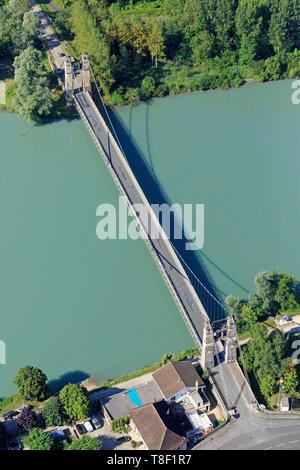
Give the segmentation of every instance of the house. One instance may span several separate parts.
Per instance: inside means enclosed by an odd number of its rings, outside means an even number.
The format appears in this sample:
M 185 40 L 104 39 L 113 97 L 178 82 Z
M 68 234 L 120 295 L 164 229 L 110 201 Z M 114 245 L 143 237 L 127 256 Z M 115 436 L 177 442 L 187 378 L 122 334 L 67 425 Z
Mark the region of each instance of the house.
M 210 411 L 210 404 L 205 392 L 205 385 L 194 367 L 190 361 L 172 361 L 167 364 L 155 372 L 154 372 L 152 376 L 165 400 L 166 400 L 168 404 L 175 403 L 179 404 L 180 403 L 187 408 L 194 409 L 201 411 Z
M 156 401 L 161 401 L 163 397 L 155 382 L 152 380 L 133 389 L 125 389 L 118 392 L 115 390 L 110 394 L 108 394 L 101 399 L 102 411 L 105 419 L 110 424 L 113 420 L 129 414 L 130 410 L 134 409 L 142 405 Z
M 162 399 L 161 401 L 147 404 L 130 411 L 130 415 L 131 419 L 130 424 L 131 428 L 142 442 L 147 450 L 185 450 L 187 442 L 183 430 L 174 418 L 166 401 Z

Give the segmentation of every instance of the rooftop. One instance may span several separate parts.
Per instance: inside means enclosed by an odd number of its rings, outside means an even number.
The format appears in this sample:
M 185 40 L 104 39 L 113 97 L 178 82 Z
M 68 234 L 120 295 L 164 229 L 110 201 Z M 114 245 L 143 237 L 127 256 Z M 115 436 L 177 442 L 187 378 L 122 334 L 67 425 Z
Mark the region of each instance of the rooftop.
M 155 372 L 153 373 L 153 377 L 159 388 L 164 396 L 167 400 L 178 393 L 186 387 L 197 387 L 205 385 L 197 372 L 194 366 L 188 361 L 173 361 L 175 362 L 170 362 Z
M 123 390 L 120 389 L 120 391 L 116 393 L 107 396 L 101 399 L 102 402 L 112 419 L 115 419 L 129 414 L 129 411 L 136 408 L 136 404 L 131 399 L 127 389 Z M 163 397 L 157 385 L 153 380 L 147 383 L 136 388 L 135 390 L 140 400 L 143 405 L 156 401 L 160 401 Z
M 184 434 L 184 430 L 174 418 L 165 400 L 154 403 L 150 403 L 129 412 L 134 423 L 142 437 L 149 450 L 175 450 L 181 447 L 186 441 Z

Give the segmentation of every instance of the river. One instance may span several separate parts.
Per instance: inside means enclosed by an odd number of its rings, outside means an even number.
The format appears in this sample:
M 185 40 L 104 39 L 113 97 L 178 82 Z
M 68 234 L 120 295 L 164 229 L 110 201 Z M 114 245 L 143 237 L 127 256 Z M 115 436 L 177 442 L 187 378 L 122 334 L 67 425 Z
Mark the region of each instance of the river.
M 36 365 L 44 370 L 54 385 L 82 379 L 90 375 L 100 380 L 133 370 L 158 359 L 163 353 L 178 351 L 193 344 L 178 311 L 143 241 L 118 240 L 100 241 L 96 238 L 96 208 L 101 202 L 117 204 L 119 194 L 80 120 L 57 122 L 40 127 L 30 127 L 15 116 L 3 112 L 0 116 L 0 214 L 1 220 L 0 243 L 0 303 L 1 321 L 0 338 L 7 343 L 7 364 L 0 366 L 0 397 L 15 392 L 12 381 L 18 369 L 26 364 Z M 191 94 L 165 98 L 117 110 L 113 118 L 129 160 L 151 201 L 164 201 L 205 204 L 205 246 L 196 258 L 186 253 L 186 259 L 202 281 L 221 297 L 231 293 L 244 296 L 253 289 L 253 277 L 259 270 L 274 269 L 300 275 L 300 257 L 298 247 L 300 191 L 299 187 L 300 107 L 291 104 L 291 82 L 284 81 L 244 89 Z
M 7 364 L 0 366 L 0 396 L 5 396 L 16 391 L 12 381 L 20 367 L 29 364 L 42 368 L 54 385 L 83 379 L 90 375 L 100 380 L 133 370 L 156 361 L 166 352 L 178 352 L 193 345 L 191 338 L 151 256 L 143 241 L 117 240 L 101 241 L 96 238 L 96 207 L 101 203 L 118 204 L 118 191 L 80 120 L 58 122 L 40 127 L 29 127 L 17 116 L 1 113 L 0 118 L 0 139 L 1 143 L 0 166 L 0 214 L 1 220 L 0 243 L 0 306 L 1 318 L 0 339 L 5 341 L 7 350 Z

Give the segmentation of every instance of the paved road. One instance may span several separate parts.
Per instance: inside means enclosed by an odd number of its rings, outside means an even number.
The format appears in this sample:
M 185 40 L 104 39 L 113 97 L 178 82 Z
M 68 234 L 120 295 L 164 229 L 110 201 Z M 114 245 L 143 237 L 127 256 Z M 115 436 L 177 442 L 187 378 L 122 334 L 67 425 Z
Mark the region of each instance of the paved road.
M 257 416 L 252 414 L 246 419 L 239 419 L 226 427 L 196 446 L 193 450 L 281 450 L 294 449 L 300 450 L 300 418 L 295 418 L 265 417 Z
M 45 43 L 51 54 L 52 58 L 52 62 L 55 66 L 58 72 L 63 71 L 64 67 L 65 55 L 64 50 L 61 44 L 57 38 L 52 27 L 49 23 L 48 19 L 46 15 L 43 11 L 40 5 L 33 0 L 31 0 L 32 11 L 34 11 L 39 18 L 40 22 L 40 32 L 39 36 Z

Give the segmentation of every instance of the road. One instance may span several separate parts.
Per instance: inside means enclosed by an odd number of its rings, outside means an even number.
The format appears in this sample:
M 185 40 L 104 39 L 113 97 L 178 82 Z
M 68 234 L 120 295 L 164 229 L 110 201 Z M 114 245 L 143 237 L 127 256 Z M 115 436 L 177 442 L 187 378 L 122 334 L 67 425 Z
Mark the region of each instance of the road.
M 288 418 L 280 417 L 270 417 L 258 416 L 252 414 L 245 419 L 244 414 L 242 419 L 240 418 L 226 426 L 196 446 L 193 450 L 293 450 L 300 450 L 300 418 L 289 416 Z
M 46 15 L 43 11 L 40 5 L 33 0 L 31 0 L 32 11 L 34 11 L 39 18 L 40 24 L 40 33 L 39 35 L 42 41 L 44 41 L 52 57 L 52 62 L 55 66 L 56 70 L 59 72 L 64 70 L 65 53 L 61 44 L 57 38 L 52 27 L 49 23 L 48 19 Z

